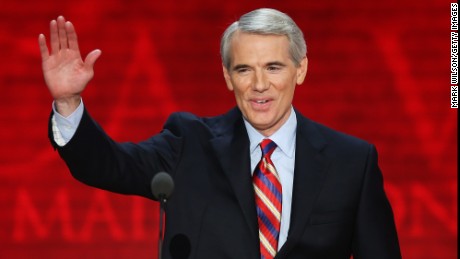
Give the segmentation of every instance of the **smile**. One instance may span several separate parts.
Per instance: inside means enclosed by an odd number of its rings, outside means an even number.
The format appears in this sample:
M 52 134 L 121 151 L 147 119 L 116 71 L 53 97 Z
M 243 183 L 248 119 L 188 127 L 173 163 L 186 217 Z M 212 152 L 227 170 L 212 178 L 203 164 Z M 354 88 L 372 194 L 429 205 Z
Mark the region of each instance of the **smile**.
M 268 102 L 268 100 L 257 100 L 256 103 L 261 104 Z
M 269 99 L 253 99 L 249 102 L 251 103 L 251 107 L 253 111 L 264 112 L 266 112 L 270 110 L 271 104 L 273 100 Z

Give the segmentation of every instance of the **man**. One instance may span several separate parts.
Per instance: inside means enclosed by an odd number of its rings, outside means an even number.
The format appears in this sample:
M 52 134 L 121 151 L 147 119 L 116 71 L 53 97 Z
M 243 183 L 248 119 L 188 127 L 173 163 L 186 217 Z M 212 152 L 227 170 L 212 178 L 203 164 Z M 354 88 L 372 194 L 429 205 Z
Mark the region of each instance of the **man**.
M 377 154 L 373 146 L 361 140 L 335 131 L 309 120 L 293 109 L 292 103 L 295 87 L 303 82 L 307 72 L 306 45 L 301 31 L 289 16 L 274 9 L 259 9 L 241 16 L 240 20 L 229 26 L 222 37 L 221 50 L 224 77 L 229 90 L 234 92 L 237 106 L 226 114 L 210 118 L 202 118 L 186 113 L 177 113 L 170 116 L 161 133 L 141 143 L 117 143 L 110 139 L 93 120 L 83 106 L 80 95 L 93 75 L 93 65 L 102 52 L 96 50 L 88 54 L 84 62 L 80 58 L 76 34 L 72 24 L 60 17 L 50 25 L 51 53 L 47 49 L 44 35 L 39 36 L 45 81 L 54 100 L 53 111 L 50 121 L 50 139 L 75 178 L 89 185 L 115 192 L 153 198 L 150 189 L 150 181 L 156 172 L 167 171 L 175 180 L 175 192 L 168 202 L 164 252 L 165 258 L 183 257 L 198 258 L 342 258 L 401 258 L 392 211 L 384 192 L 382 178 L 377 162 Z

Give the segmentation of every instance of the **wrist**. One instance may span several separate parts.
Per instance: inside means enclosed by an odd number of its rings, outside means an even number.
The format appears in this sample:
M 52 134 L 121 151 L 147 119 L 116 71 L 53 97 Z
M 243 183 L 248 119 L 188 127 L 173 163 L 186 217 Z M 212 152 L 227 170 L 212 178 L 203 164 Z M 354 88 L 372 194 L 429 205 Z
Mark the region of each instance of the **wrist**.
M 79 96 L 73 96 L 75 97 L 64 98 L 55 100 L 55 108 L 58 113 L 64 117 L 68 117 L 70 115 L 77 109 L 81 102 L 81 97 Z

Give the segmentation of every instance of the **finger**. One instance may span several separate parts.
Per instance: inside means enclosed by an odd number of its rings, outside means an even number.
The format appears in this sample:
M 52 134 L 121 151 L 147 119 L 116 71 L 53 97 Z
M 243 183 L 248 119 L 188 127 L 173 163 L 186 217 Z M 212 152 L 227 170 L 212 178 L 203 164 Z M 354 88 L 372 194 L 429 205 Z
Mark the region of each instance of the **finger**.
M 85 65 L 87 69 L 91 69 L 93 68 L 96 61 L 100 56 L 101 54 L 101 50 L 97 49 L 95 50 L 94 50 L 87 55 L 85 59 Z
M 42 34 L 40 34 L 38 40 L 40 50 L 42 61 L 48 59 L 49 55 L 48 46 L 47 48 L 46 40 L 45 36 Z
M 59 50 L 59 46 L 58 31 L 57 24 L 56 20 L 52 20 L 50 23 L 50 39 L 51 53 L 52 55 L 56 54 Z
M 65 28 L 65 20 L 63 16 L 59 16 L 57 20 L 57 25 L 58 29 L 59 39 L 60 49 L 67 49 L 68 47 L 68 41 L 67 34 Z
M 68 39 L 68 44 L 70 49 L 79 52 L 79 49 L 77 35 L 74 28 L 73 24 L 71 22 L 67 21 L 65 24 L 65 27 Z

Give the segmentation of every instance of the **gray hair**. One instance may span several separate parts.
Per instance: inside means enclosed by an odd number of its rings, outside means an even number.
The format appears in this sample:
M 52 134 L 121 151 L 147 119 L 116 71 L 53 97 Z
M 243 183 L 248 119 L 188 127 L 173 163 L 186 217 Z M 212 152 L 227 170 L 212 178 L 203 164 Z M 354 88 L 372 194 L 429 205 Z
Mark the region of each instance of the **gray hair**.
M 297 67 L 299 66 L 302 59 L 306 56 L 307 48 L 303 33 L 293 20 L 286 14 L 274 9 L 264 8 L 260 8 L 245 14 L 227 28 L 222 36 L 220 49 L 222 61 L 224 65 L 227 69 L 230 69 L 230 63 L 231 63 L 229 50 L 232 38 L 235 32 L 239 30 L 248 33 L 264 35 L 283 35 L 288 37 L 290 45 L 289 48 L 290 55 L 292 60 Z

